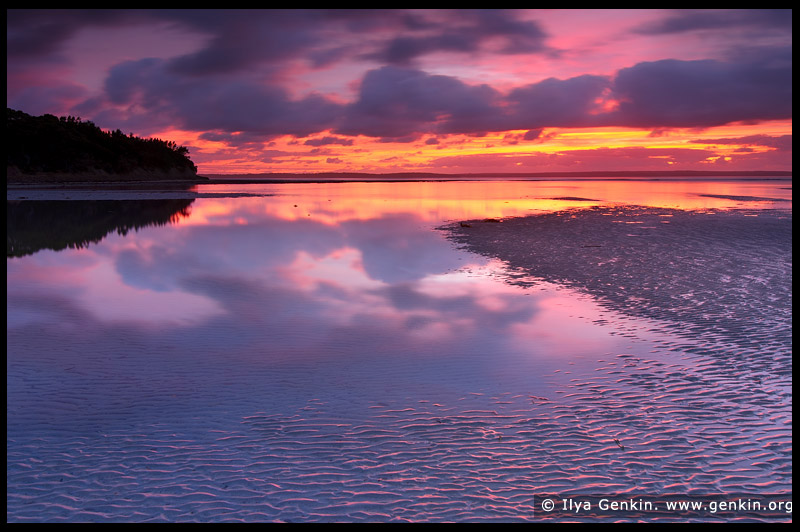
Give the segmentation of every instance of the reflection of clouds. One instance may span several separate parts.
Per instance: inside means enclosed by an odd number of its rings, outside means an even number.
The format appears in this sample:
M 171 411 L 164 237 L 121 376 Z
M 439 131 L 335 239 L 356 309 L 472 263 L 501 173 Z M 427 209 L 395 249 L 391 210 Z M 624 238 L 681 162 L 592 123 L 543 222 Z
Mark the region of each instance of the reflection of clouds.
M 436 232 L 421 228 L 421 220 L 413 214 L 387 216 L 372 220 L 355 220 L 342 223 L 341 226 L 350 244 L 358 248 L 362 253 L 364 268 L 372 278 L 390 282 L 406 281 L 421 278 L 429 274 L 439 273 L 460 266 L 458 256 L 444 241 L 440 232 Z
M 9 268 L 9 327 L 18 318 L 27 323 L 54 321 L 58 323 L 71 323 L 77 320 L 83 322 L 88 314 L 103 322 L 151 323 L 170 326 L 196 324 L 222 312 L 215 300 L 184 290 L 177 286 L 168 286 L 143 282 L 134 284 L 123 282 L 113 265 L 103 257 L 87 251 L 80 252 L 70 251 L 65 254 L 82 253 L 83 257 L 78 261 L 66 260 L 75 267 L 31 263 L 25 268 Z M 23 294 L 30 294 L 34 297 L 24 307 L 24 312 L 16 308 L 11 309 L 12 293 L 16 298 Z M 70 301 L 71 312 L 69 316 L 52 319 L 56 310 L 64 306 L 57 301 Z M 19 318 L 19 313 L 25 313 L 25 319 Z M 74 308 L 82 309 L 80 313 L 75 313 Z
M 395 308 L 401 310 L 415 310 L 419 309 L 434 310 L 445 313 L 456 313 L 470 303 L 473 296 L 470 294 L 460 294 L 455 296 L 441 295 L 436 296 L 425 293 L 419 290 L 415 284 L 406 283 L 392 285 L 388 287 L 383 291 L 388 300 L 392 302 Z
M 47 260 L 46 266 L 30 272 L 38 279 L 24 287 L 38 296 L 22 306 L 9 297 L 9 336 L 27 337 L 34 326 L 47 333 L 46 341 L 36 343 L 52 358 L 61 356 L 61 345 L 74 346 L 68 361 L 89 374 L 104 367 L 111 379 L 97 388 L 94 397 L 124 405 L 137 390 L 121 390 L 111 383 L 140 381 L 160 410 L 172 408 L 175 389 L 203 405 L 227 386 L 222 375 L 238 375 L 256 389 L 287 395 L 317 394 L 338 386 L 379 393 L 390 388 L 405 393 L 476 389 L 495 379 L 518 378 L 521 386 L 532 386 L 542 373 L 542 349 L 570 349 L 569 339 L 558 345 L 543 342 L 535 324 L 540 313 L 539 296 L 532 296 L 489 276 L 469 274 L 464 255 L 452 249 L 438 232 L 412 213 L 329 224 L 311 219 L 288 221 L 261 213 L 241 225 L 180 225 L 144 229 L 125 237 L 113 235 L 91 249 L 28 257 L 8 279 L 25 280 L 27 263 Z
M 116 255 L 115 265 L 118 273 L 125 279 L 125 283 L 131 286 L 136 286 L 160 292 L 172 291 L 175 287 L 170 276 L 162 275 L 160 271 L 180 271 L 180 258 L 175 255 L 174 251 L 163 246 L 156 245 L 144 249 L 140 248 L 134 249 L 122 249 Z M 152 267 L 158 264 L 158 268 Z
M 290 281 L 299 288 L 306 288 L 310 290 L 321 284 L 325 285 L 330 288 L 353 289 L 381 285 L 381 282 L 370 277 L 364 269 L 361 251 L 351 247 L 341 247 L 324 256 L 315 256 L 304 250 L 298 251 L 294 261 L 277 269 L 278 273 Z
M 221 309 L 214 300 L 180 288 L 172 289 L 154 289 L 146 285 L 135 286 L 121 281 L 119 274 L 111 264 L 104 261 L 99 263 L 91 270 L 91 279 L 85 283 L 83 291 L 77 296 L 76 301 L 84 308 L 88 309 L 99 319 L 103 321 L 142 322 L 160 325 L 189 325 L 204 321 L 220 314 Z
M 147 270 L 158 269 L 160 273 L 127 271 L 127 276 L 142 279 L 174 276 L 182 270 L 175 265 L 184 252 L 188 264 L 193 254 L 202 248 L 207 267 L 182 280 L 180 286 L 216 299 L 229 315 L 248 323 L 256 323 L 270 316 L 261 326 L 261 332 L 270 331 L 271 344 L 287 345 L 319 337 L 319 330 L 337 336 L 336 327 L 364 338 L 373 332 L 378 338 L 394 337 L 401 346 L 411 340 L 404 337 L 410 331 L 452 330 L 453 325 L 470 321 L 462 315 L 482 303 L 469 295 L 437 297 L 414 289 L 414 283 L 431 275 L 437 275 L 462 265 L 458 255 L 443 240 L 441 234 L 426 227 L 413 214 L 344 222 L 338 227 L 309 220 L 288 221 L 261 216 L 246 226 L 193 226 L 175 243 L 182 251 L 169 254 L 169 261 L 162 263 L 151 260 L 127 261 L 126 266 L 136 265 Z M 502 310 L 480 320 L 486 325 L 502 320 Z M 250 332 L 242 331 L 240 338 L 251 337 Z M 238 287 L 245 281 L 249 285 L 245 291 Z M 287 318 L 301 316 L 305 321 Z
M 512 290 L 495 295 L 497 304 L 488 306 L 484 303 L 485 290 L 473 279 L 462 279 L 462 286 L 455 290 L 443 292 L 424 286 L 432 281 L 428 278 L 393 284 L 377 283 L 365 277 L 352 249 L 344 248 L 339 256 L 341 260 L 334 269 L 326 270 L 325 262 L 331 260 L 331 256 L 321 257 L 319 266 L 292 270 L 291 279 L 276 271 L 246 278 L 220 273 L 188 279 L 183 286 L 217 301 L 228 312 L 214 320 L 214 329 L 226 332 L 207 341 L 219 343 L 219 348 L 229 348 L 231 344 L 256 352 L 272 355 L 300 352 L 302 357 L 313 359 L 344 356 L 350 358 L 410 354 L 439 357 L 448 353 L 479 352 L 483 353 L 499 351 L 509 341 L 513 326 L 529 322 L 535 314 L 535 301 Z M 304 254 L 304 260 L 309 261 L 311 254 Z
M 246 225 L 188 225 L 156 233 L 141 231 L 135 245 L 121 238 L 117 251 L 111 255 L 118 273 L 129 287 L 148 288 L 152 302 L 158 303 L 156 294 L 177 299 L 186 293 L 204 301 L 213 301 L 217 311 L 201 330 L 187 329 L 187 342 L 220 349 L 236 348 L 271 356 L 301 352 L 303 357 L 324 357 L 332 353 L 366 356 L 382 353 L 427 353 L 456 352 L 498 349 L 502 331 L 531 319 L 533 311 L 528 298 L 523 306 L 518 295 L 510 293 L 495 295 L 494 305 L 487 305 L 486 294 L 476 289 L 475 279 L 463 279 L 441 291 L 432 280 L 464 264 L 439 233 L 425 226 L 414 214 L 344 222 L 337 227 L 311 220 L 289 221 L 261 216 Z M 128 288 L 107 289 L 121 300 L 135 299 Z
M 196 225 L 190 224 L 144 229 L 129 237 L 113 236 L 92 249 L 91 260 L 82 259 L 79 288 L 72 284 L 74 304 L 90 311 L 97 321 L 126 320 L 131 323 L 180 324 L 180 328 L 161 327 L 159 333 L 188 349 L 231 353 L 259 363 L 263 361 L 340 360 L 387 358 L 439 359 L 457 354 L 481 357 L 502 352 L 534 352 L 542 347 L 534 322 L 539 311 L 538 297 L 528 297 L 495 281 L 463 274 L 464 256 L 445 242 L 443 236 L 415 213 L 390 214 L 365 220 L 351 219 L 334 224 L 312 219 L 285 220 L 255 208 L 249 199 L 241 199 L 243 208 L 228 211 L 234 217 L 248 216 L 246 224 Z M 67 290 L 56 278 L 49 286 L 54 292 Z M 77 276 L 67 267 L 58 276 Z M 58 257 L 70 261 L 70 251 Z
M 190 225 L 168 232 L 140 231 L 140 237 L 145 240 L 159 238 L 147 245 L 126 246 L 116 254 L 115 261 L 119 273 L 129 284 L 154 290 L 166 290 L 177 285 L 178 280 L 191 273 L 201 275 L 208 272 L 238 272 L 243 275 L 256 275 L 265 269 L 280 272 L 289 267 L 293 276 L 298 267 L 307 269 L 312 262 L 318 270 L 324 269 L 321 259 L 327 257 L 327 270 L 337 263 L 329 257 L 345 248 L 358 250 L 363 269 L 371 280 L 385 282 L 409 281 L 462 266 L 458 256 L 445 241 L 441 233 L 427 228 L 413 215 L 396 215 L 363 221 L 350 221 L 334 226 L 312 220 L 289 221 L 262 215 L 245 225 L 224 225 L 220 226 Z
M 185 281 L 182 286 L 214 300 L 226 310 L 225 314 L 215 319 L 200 331 L 186 331 L 191 337 L 188 342 L 199 341 L 205 349 L 211 347 L 225 350 L 241 348 L 265 354 L 288 350 L 306 352 L 316 344 L 324 333 L 324 328 L 317 326 L 322 321 L 318 313 L 322 310 L 311 295 L 279 281 L 272 283 L 264 279 L 235 277 L 227 275 L 209 273 L 208 275 L 194 277 Z
M 118 249 L 112 254 L 117 270 L 126 282 L 134 286 L 146 286 L 155 291 L 177 286 L 188 276 L 220 272 L 237 273 L 241 275 L 255 275 L 265 269 L 272 269 L 291 263 L 299 250 L 310 250 L 314 255 L 326 254 L 341 245 L 341 237 L 334 228 L 308 221 L 291 222 L 283 220 L 261 220 L 256 224 L 233 226 L 186 226 L 168 231 L 143 231 L 139 233 L 138 245 L 132 246 L 121 240 Z

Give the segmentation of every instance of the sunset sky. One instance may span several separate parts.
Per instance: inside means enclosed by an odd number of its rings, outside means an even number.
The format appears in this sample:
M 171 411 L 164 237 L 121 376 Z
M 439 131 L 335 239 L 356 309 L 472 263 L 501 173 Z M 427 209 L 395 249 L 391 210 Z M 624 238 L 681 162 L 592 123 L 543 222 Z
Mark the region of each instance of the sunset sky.
M 783 10 L 314 10 L 8 10 L 7 15 L 7 106 L 34 115 L 78 116 L 106 129 L 171 140 L 187 147 L 201 174 L 272 172 L 533 172 L 631 170 L 792 170 L 792 12 Z

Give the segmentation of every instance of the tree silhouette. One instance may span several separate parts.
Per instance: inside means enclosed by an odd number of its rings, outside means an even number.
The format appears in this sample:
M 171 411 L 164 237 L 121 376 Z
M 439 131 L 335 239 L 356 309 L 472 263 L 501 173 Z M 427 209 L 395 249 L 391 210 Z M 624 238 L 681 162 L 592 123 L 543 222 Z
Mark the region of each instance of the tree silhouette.
M 58 118 L 49 114 L 37 117 L 7 107 L 7 167 L 10 174 L 30 175 L 37 174 L 61 174 L 100 173 L 116 176 L 129 176 L 141 172 L 196 176 L 197 169 L 189 157 L 188 149 L 172 141 L 153 138 L 139 138 L 132 134 L 126 135 L 119 129 L 107 132 L 102 130 L 90 121 L 83 121 L 77 117 L 70 116 Z

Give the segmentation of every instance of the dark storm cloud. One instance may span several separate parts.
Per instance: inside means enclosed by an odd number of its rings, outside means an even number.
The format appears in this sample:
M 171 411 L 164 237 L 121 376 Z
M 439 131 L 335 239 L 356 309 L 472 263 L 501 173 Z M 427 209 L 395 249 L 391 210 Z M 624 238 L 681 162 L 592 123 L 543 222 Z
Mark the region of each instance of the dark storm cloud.
M 41 20 L 32 13 L 27 11 L 20 13 L 10 9 L 7 13 L 7 57 L 27 57 L 47 54 L 55 51 L 68 39 L 73 36 L 78 27 L 53 20 Z
M 791 50 L 780 49 L 772 51 L 767 61 L 766 54 L 761 54 L 761 60 L 738 63 L 711 60 L 689 61 L 667 60 L 641 63 L 619 71 L 614 82 L 614 95 L 620 102 L 616 124 L 637 127 L 709 127 L 740 121 L 787 119 L 792 118 L 792 66 L 784 59 L 791 56 Z
M 353 56 L 369 57 L 387 63 L 402 63 L 422 55 L 439 51 L 473 52 L 486 38 L 499 37 L 509 40 L 501 50 L 522 52 L 542 49 L 545 36 L 534 22 L 517 22 L 512 12 L 431 11 L 410 12 L 386 9 L 312 9 L 266 9 L 262 10 L 229 10 L 155 11 L 152 16 L 170 20 L 210 35 L 210 40 L 201 50 L 175 59 L 171 66 L 181 73 L 201 75 L 239 71 L 261 63 L 281 63 L 289 58 L 300 57 L 315 67 L 322 67 Z M 356 35 L 365 37 L 356 44 L 338 44 L 335 36 Z M 451 30 L 453 18 L 462 22 L 458 29 Z
M 539 138 L 543 132 L 543 130 L 541 129 L 534 129 L 527 131 L 524 135 L 524 140 L 529 141 L 535 140 Z
M 213 78 L 201 83 L 173 71 L 164 60 L 146 59 L 119 64 L 112 69 L 105 85 L 106 93 L 112 103 L 139 106 L 151 114 L 158 114 L 172 117 L 180 126 L 190 130 L 208 130 L 237 131 L 262 134 L 266 136 L 285 134 L 305 136 L 329 127 L 340 113 L 340 106 L 312 93 L 295 101 L 280 87 L 241 80 Z
M 604 76 L 585 75 L 563 80 L 549 79 L 514 90 L 509 95 L 507 100 L 511 107 L 507 111 L 510 115 L 509 129 L 533 129 L 545 127 L 576 127 L 598 125 L 602 118 L 595 115 L 596 102 L 610 87 L 610 80 Z
M 760 146 L 773 148 L 778 151 L 788 152 L 792 152 L 792 135 L 771 136 L 767 135 L 750 135 L 746 136 L 733 138 L 723 138 L 696 140 L 689 141 L 690 143 L 709 144 L 719 144 L 728 145 L 733 144 L 738 145 L 742 144 L 752 146 Z
M 339 133 L 349 135 L 360 134 L 377 137 L 400 137 L 423 132 L 453 133 L 491 129 L 493 118 L 498 114 L 493 102 L 499 97 L 499 93 L 487 85 L 468 85 L 453 77 L 438 75 L 431 75 L 419 70 L 397 67 L 384 67 L 367 73 L 362 81 L 357 100 L 346 108 L 343 122 L 338 129 Z
M 349 146 L 353 144 L 353 140 L 339 137 L 325 136 L 326 137 L 315 139 L 310 139 L 304 142 L 304 145 L 316 146 L 335 145 L 342 145 Z
M 439 51 L 471 52 L 477 50 L 477 43 L 470 35 L 450 33 L 452 34 L 418 37 L 401 36 L 396 38 L 379 53 L 368 56 L 390 64 L 407 64 L 413 59 L 424 54 Z
M 311 62 L 319 66 L 344 57 L 350 48 L 327 44 L 331 32 L 366 32 L 389 28 L 398 31 L 423 27 L 415 15 L 388 10 L 260 9 L 187 9 L 89 10 L 68 9 L 64 10 L 7 10 L 7 54 L 9 58 L 24 57 L 31 58 L 56 53 L 83 28 L 96 26 L 113 27 L 140 24 L 166 23 L 183 30 L 206 36 L 207 40 L 199 50 L 173 59 L 170 66 L 178 72 L 200 76 L 243 71 L 261 63 L 280 63 L 292 57 L 312 58 Z
M 70 108 L 74 102 L 79 101 L 86 97 L 87 92 L 85 88 L 79 85 L 67 84 L 49 86 L 33 86 L 24 89 L 17 94 L 14 99 L 14 104 L 16 108 L 25 109 L 29 114 L 38 115 L 44 114 L 55 108 Z
M 780 30 L 786 30 L 791 31 L 792 23 L 792 14 L 790 9 L 771 9 L 761 10 L 755 9 L 723 10 L 716 9 L 712 10 L 682 10 L 674 12 L 671 16 L 646 24 L 636 30 L 640 33 L 647 34 L 663 34 L 682 33 L 690 31 L 741 28 L 767 29 L 771 31 Z
M 399 35 L 391 40 L 377 52 L 366 56 L 389 64 L 404 65 L 423 55 L 438 52 L 473 53 L 482 50 L 490 50 L 495 53 L 507 54 L 543 52 L 547 50 L 546 41 L 547 36 L 537 22 L 518 19 L 515 11 L 501 10 L 458 10 L 447 14 L 446 19 L 437 24 L 430 22 L 425 25 L 419 25 L 419 29 L 432 30 L 421 34 L 409 34 Z
M 475 133 L 513 129 L 539 130 L 544 127 L 585 127 L 608 126 L 641 127 L 711 127 L 735 122 L 792 119 L 792 75 L 791 50 L 784 48 L 763 48 L 751 51 L 742 62 L 712 60 L 696 61 L 667 60 L 641 63 L 620 71 L 616 77 L 585 75 L 562 80 L 552 78 L 515 89 L 505 96 L 487 85 L 468 85 L 453 77 L 428 74 L 419 70 L 397 67 L 386 67 L 368 72 L 363 81 L 356 101 L 348 107 L 339 132 L 343 134 L 391 138 L 423 133 Z M 601 102 L 614 100 L 619 103 L 618 109 L 604 110 Z
M 73 10 L 67 9 L 27 10 L 7 9 L 7 58 L 14 58 L 18 57 L 29 58 L 57 53 L 64 44 L 80 30 L 86 27 L 97 26 L 115 27 L 142 21 L 141 13 L 136 11 L 116 10 Z
M 187 17 L 180 12 L 175 14 L 176 20 L 208 32 L 211 36 L 208 44 L 199 51 L 174 59 L 170 64 L 177 72 L 193 75 L 206 75 L 236 72 L 257 64 L 267 62 L 279 62 L 306 52 L 321 41 L 322 36 L 314 20 L 318 15 L 314 12 L 307 12 L 291 10 L 220 10 L 203 10 Z

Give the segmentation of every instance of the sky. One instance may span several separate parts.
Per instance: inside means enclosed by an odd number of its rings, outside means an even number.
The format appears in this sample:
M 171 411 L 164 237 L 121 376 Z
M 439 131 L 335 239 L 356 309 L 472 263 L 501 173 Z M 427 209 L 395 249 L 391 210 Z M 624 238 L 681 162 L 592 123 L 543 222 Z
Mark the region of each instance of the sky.
M 792 171 L 792 10 L 321 10 L 7 10 L 7 106 L 34 115 L 77 116 L 102 128 L 170 140 L 187 147 L 201 175 L 276 172 L 407 172 L 470 173 L 686 170 L 739 171 Z

